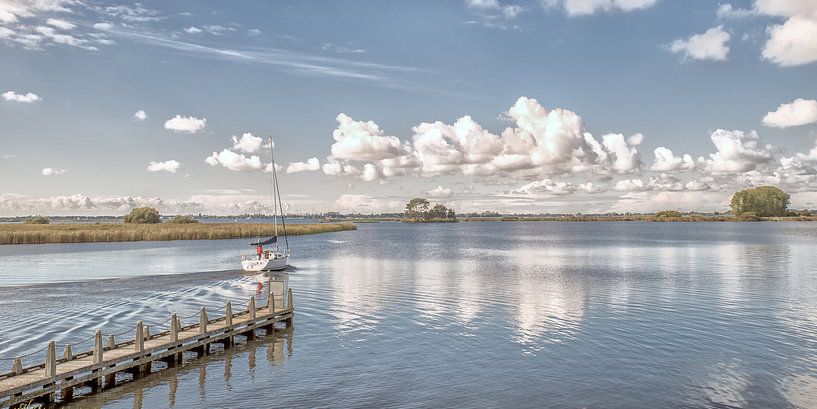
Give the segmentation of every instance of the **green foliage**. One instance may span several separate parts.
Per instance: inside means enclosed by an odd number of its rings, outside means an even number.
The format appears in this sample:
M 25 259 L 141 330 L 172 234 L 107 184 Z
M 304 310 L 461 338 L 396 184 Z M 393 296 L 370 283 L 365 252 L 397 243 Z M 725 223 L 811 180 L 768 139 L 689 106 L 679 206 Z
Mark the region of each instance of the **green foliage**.
M 755 188 L 743 190 L 735 193 L 732 198 L 730 205 L 735 216 L 738 217 L 745 213 L 754 213 L 756 217 L 778 217 L 786 215 L 790 197 L 788 194 L 776 187 L 770 186 L 764 186 Z
M 658 218 L 680 218 L 683 216 L 680 212 L 672 210 L 663 210 L 665 211 L 660 211 L 656 213 L 655 212 L 655 217 Z
M 406 208 L 405 213 L 406 217 L 412 219 L 418 219 L 424 216 L 428 211 L 430 205 L 429 201 L 423 198 L 413 198 L 406 204 Z
M 37 216 L 25 220 L 24 223 L 27 224 L 49 224 L 51 220 L 47 218 L 47 217 Z
M 441 204 L 435 204 L 432 208 L 429 200 L 422 198 L 412 198 L 406 205 L 405 216 L 407 220 L 416 222 L 421 221 L 456 221 L 456 214 L 453 209 L 449 209 L 445 206 Z
M 134 208 L 129 214 L 125 216 L 124 221 L 125 223 L 144 224 L 149 224 L 160 223 L 160 216 L 157 210 L 153 208 L 149 207 L 141 207 L 139 208 Z
M 169 221 L 169 223 L 182 224 L 192 224 L 199 223 L 199 221 L 189 216 L 176 215 L 173 219 Z
M 744 212 L 737 217 L 737 220 L 743 222 L 748 222 L 761 221 L 760 217 L 758 217 L 756 213 L 752 212 Z

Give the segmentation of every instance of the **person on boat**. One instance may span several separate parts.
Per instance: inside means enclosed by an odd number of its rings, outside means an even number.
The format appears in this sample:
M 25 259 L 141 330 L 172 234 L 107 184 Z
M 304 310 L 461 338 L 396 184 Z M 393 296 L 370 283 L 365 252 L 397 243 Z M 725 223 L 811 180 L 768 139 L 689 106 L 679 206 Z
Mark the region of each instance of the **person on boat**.
M 257 247 L 257 253 L 259 261 L 261 259 L 264 251 L 262 245 L 259 244 Z

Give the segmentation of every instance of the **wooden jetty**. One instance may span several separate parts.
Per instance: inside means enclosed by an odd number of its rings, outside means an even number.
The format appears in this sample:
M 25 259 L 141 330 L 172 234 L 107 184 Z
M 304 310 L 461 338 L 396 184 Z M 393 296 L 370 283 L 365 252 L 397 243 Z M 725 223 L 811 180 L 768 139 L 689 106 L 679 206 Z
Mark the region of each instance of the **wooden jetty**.
M 257 306 L 255 297 L 250 297 L 242 311 L 233 313 L 232 302 L 227 302 L 224 306 L 213 311 L 224 311 L 224 315 L 212 320 L 203 306 L 199 312 L 197 323 L 185 326 L 175 313 L 168 320 L 169 330 L 151 335 L 149 327 L 139 320 L 135 326 L 133 339 L 118 343 L 113 335 L 109 335 L 104 343 L 102 330 L 95 331 L 93 350 L 74 354 L 71 345 L 65 345 L 62 358 L 57 357 L 56 344 L 53 340 L 47 345 L 45 363 L 24 367 L 21 356 L 15 358 L 10 372 L 0 375 L 0 408 L 21 406 L 33 402 L 49 405 L 57 401 L 65 402 L 73 399 L 75 388 L 90 388 L 91 393 L 116 386 L 118 374 L 130 374 L 133 379 L 167 367 L 174 367 L 183 361 L 183 353 L 188 352 L 201 356 L 209 354 L 211 344 L 220 344 L 226 349 L 231 348 L 237 336 L 249 340 L 254 339 L 258 328 L 272 334 L 277 323 L 282 322 L 290 329 L 293 324 L 294 308 L 291 289 L 287 289 L 284 300 L 283 285 L 279 285 L 280 294 L 273 290 L 272 285 L 281 283 L 272 281 L 268 287 L 268 294 L 265 305 Z

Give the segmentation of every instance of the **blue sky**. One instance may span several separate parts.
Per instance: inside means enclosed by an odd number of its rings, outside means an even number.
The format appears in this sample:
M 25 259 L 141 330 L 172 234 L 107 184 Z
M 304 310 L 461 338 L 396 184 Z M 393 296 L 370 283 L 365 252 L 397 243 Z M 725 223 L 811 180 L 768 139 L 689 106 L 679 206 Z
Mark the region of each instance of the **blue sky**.
M 763 0 L 726 3 L 655 0 L 611 0 L 347 2 L 108 2 L 64 0 L 0 0 L 0 214 L 121 214 L 133 206 L 152 205 L 167 213 L 237 213 L 264 209 L 269 153 L 265 138 L 273 136 L 287 205 L 296 212 L 331 210 L 371 212 L 397 210 L 412 196 L 429 196 L 461 211 L 550 212 L 650 211 L 659 209 L 724 210 L 734 189 L 771 183 L 792 192 L 795 207 L 817 207 L 817 100 L 817 4 L 809 0 Z

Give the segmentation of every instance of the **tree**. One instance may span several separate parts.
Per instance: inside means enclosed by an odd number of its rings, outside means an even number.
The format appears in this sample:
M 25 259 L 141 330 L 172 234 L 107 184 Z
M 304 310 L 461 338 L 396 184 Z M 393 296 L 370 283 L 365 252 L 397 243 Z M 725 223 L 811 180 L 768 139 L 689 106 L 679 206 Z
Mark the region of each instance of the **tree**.
M 736 217 L 748 212 L 754 213 L 758 217 L 774 217 L 785 216 L 790 198 L 789 194 L 776 187 L 770 186 L 762 186 L 757 188 L 742 190 L 737 192 L 733 195 L 730 205 L 734 214 Z
M 432 219 L 444 219 L 446 218 L 448 213 L 448 209 L 444 205 L 437 203 L 439 204 L 435 204 L 429 213 L 429 218 Z
M 126 223 L 144 224 L 157 223 L 161 222 L 159 213 L 156 209 L 149 207 L 142 207 L 138 208 L 134 208 L 129 214 L 125 216 L 124 221 Z
M 665 211 L 660 211 L 656 213 L 655 212 L 655 217 L 658 218 L 679 218 L 683 216 L 680 212 L 673 210 L 663 210 Z
M 455 220 L 456 218 L 456 214 L 454 210 L 455 209 L 448 209 L 446 217 L 451 220 Z
M 46 217 L 38 216 L 30 218 L 29 218 L 24 221 L 25 224 L 48 224 L 50 223 L 50 219 Z
M 429 201 L 423 198 L 413 198 L 406 204 L 406 208 L 405 213 L 406 217 L 412 219 L 417 219 L 424 216 L 428 211 L 430 205 Z

